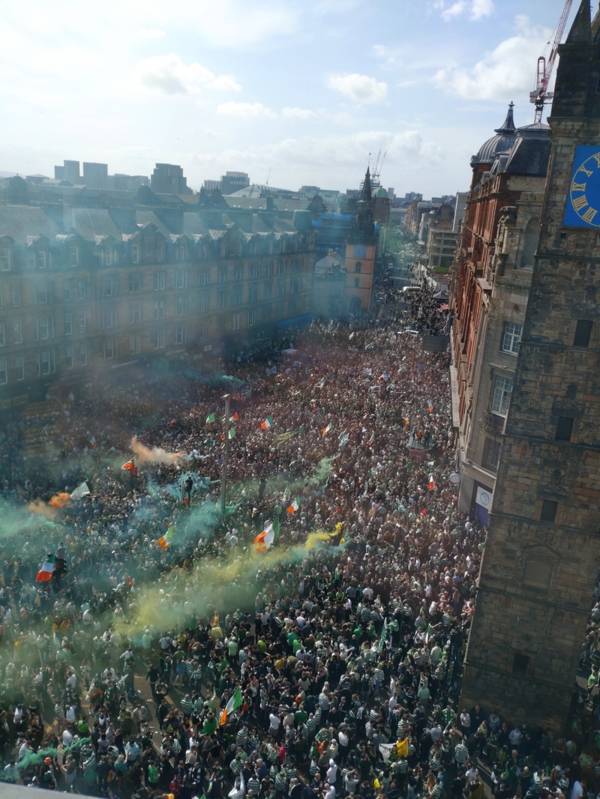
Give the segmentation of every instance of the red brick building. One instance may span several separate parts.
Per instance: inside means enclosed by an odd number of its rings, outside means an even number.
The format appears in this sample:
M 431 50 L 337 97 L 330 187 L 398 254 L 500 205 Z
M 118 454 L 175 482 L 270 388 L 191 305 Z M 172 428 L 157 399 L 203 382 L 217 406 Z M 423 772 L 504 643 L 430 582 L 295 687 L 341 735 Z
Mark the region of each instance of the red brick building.
M 451 305 L 454 316 L 451 339 L 454 424 L 458 431 L 458 455 L 461 475 L 460 508 L 471 513 L 483 524 L 487 525 L 505 421 L 509 405 L 531 279 L 533 257 L 537 243 L 549 148 L 548 128 L 542 124 L 515 129 L 512 103 L 504 123 L 471 160 L 473 174 L 460 244 L 453 275 Z

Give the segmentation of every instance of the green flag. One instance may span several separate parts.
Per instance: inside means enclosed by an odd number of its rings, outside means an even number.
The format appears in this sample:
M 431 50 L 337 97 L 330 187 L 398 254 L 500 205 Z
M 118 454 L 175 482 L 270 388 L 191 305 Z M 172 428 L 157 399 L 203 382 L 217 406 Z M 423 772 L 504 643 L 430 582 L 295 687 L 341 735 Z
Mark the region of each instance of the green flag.
M 237 432 L 235 427 L 231 427 L 228 431 L 228 438 L 229 440 L 233 440 L 236 436 Z
M 214 413 L 210 413 L 206 418 L 206 424 L 211 424 L 215 422 L 216 420 L 216 414 Z
M 217 719 L 213 717 L 214 718 L 208 718 L 202 728 L 201 733 L 205 735 L 210 735 L 216 731 L 217 727 Z

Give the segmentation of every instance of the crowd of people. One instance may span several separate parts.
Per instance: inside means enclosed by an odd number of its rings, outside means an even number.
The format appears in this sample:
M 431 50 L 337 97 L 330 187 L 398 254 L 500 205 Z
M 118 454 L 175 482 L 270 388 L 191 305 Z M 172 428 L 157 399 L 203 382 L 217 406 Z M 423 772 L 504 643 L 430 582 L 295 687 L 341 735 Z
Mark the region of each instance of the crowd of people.
M 297 799 L 459 797 L 478 799 L 491 790 L 500 797 L 549 795 L 575 799 L 599 787 L 597 755 L 582 746 L 583 730 L 564 741 L 459 704 L 461 665 L 472 613 L 484 533 L 458 513 L 447 357 L 423 351 L 419 338 L 388 324 L 382 327 L 311 326 L 277 362 L 239 367 L 226 419 L 220 389 L 177 377 L 161 392 L 128 387 L 126 392 L 66 399 L 54 436 L 61 444 L 61 457 L 38 476 L 6 492 L 0 573 L 0 780 L 112 799 L 243 799 Z M 90 493 L 53 508 L 51 498 L 55 491 L 70 493 L 84 480 Z M 187 585 L 181 614 L 170 581 L 174 574 Z M 43 560 L 55 565 L 50 580 L 35 582 Z M 255 537 L 272 529 L 276 534 L 257 552 Z M 129 450 L 134 434 L 145 448 L 140 456 Z M 224 515 L 219 504 L 222 477 L 226 477 Z M 210 577 L 197 564 L 211 563 Z

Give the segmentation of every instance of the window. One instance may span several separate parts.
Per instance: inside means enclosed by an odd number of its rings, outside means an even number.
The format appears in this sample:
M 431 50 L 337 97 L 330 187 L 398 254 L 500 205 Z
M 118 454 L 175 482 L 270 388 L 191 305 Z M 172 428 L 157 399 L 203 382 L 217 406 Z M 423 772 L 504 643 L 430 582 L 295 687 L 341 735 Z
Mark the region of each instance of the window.
M 79 312 L 78 318 L 79 332 L 82 334 L 86 332 L 88 326 L 89 320 L 89 313 L 88 310 Z
M 252 263 L 250 267 L 250 277 L 252 280 L 256 280 L 258 276 L 258 266 L 256 263 Z
M 166 286 L 166 271 L 160 271 L 153 274 L 153 285 L 154 291 L 165 290 Z
M 4 358 L 0 358 L 0 385 L 6 385 L 8 381 L 8 363 L 7 358 L 3 357 Z
M 35 335 L 36 340 L 47 340 L 54 336 L 54 320 L 50 317 L 40 317 L 36 320 Z
M 493 381 L 492 392 L 491 411 L 497 415 L 506 416 L 508 412 L 513 385 L 511 379 L 499 376 L 496 376 Z
M 589 345 L 591 337 L 593 322 L 588 320 L 578 320 L 577 323 L 574 337 L 573 346 L 587 348 Z
M 208 285 L 209 281 L 209 275 L 208 271 L 204 270 L 202 270 L 199 274 L 199 282 L 200 286 L 204 286 Z
M 225 308 L 226 300 L 226 298 L 225 291 L 221 290 L 218 293 L 218 307 L 221 309 Z
M 134 243 L 131 248 L 131 260 L 133 264 L 140 264 L 141 260 L 141 248 L 139 243 Z
M 19 284 L 13 283 L 11 287 L 11 303 L 13 307 L 21 307 L 21 288 Z
M 355 266 L 355 273 L 359 274 L 362 273 L 362 264 L 361 262 L 357 262 Z
M 251 310 L 249 311 L 248 312 L 248 327 L 254 327 L 256 323 L 256 312 L 255 310 Z
M 10 248 L 5 246 L 0 246 L 0 271 L 10 271 L 12 267 L 12 252 Z
M 360 278 L 356 277 L 354 280 L 354 287 L 356 288 L 360 288 Z
M 176 314 L 179 316 L 184 316 L 187 310 L 188 300 L 187 295 L 176 295 Z
M 112 297 L 116 296 L 118 288 L 118 281 L 116 276 L 112 275 L 105 278 L 103 284 L 103 297 Z
M 41 284 L 37 286 L 36 293 L 36 301 L 38 305 L 47 305 L 49 302 L 49 288 L 47 284 Z
M 84 343 L 79 346 L 78 351 L 78 359 L 79 365 L 83 367 L 87 365 L 88 357 L 88 353 L 87 344 Z
M 35 255 L 35 259 L 36 265 L 38 269 L 46 269 L 48 265 L 48 251 L 44 249 L 38 249 Z
M 70 265 L 73 267 L 79 266 L 80 262 L 80 248 L 77 246 L 72 246 L 69 253 L 70 259 Z
M 512 671 L 513 675 L 518 676 L 525 676 L 528 670 L 530 661 L 530 657 L 526 655 L 518 653 L 515 653 L 513 659 L 513 664 Z
M 115 356 L 116 349 L 115 345 L 115 341 L 112 337 L 107 339 L 105 339 L 103 351 L 105 360 L 112 360 Z
M 6 323 L 4 322 L 0 322 L 0 346 L 5 346 L 6 344 Z
M 500 454 L 500 442 L 490 437 L 486 437 L 483 450 L 482 459 L 482 466 L 487 469 L 493 472 L 497 470 Z
M 542 505 L 540 516 L 540 521 L 545 522 L 554 522 L 556 517 L 558 505 L 557 501 L 547 500 L 543 500 Z
M 141 339 L 140 335 L 129 335 L 129 352 L 132 354 L 139 354 L 141 351 Z
M 166 305 L 164 300 L 158 300 L 154 302 L 154 307 L 153 318 L 156 320 L 161 320 L 165 318 L 165 311 Z
M 143 318 L 143 304 L 139 302 L 129 303 L 129 324 L 133 325 L 142 322 Z
M 64 364 L 67 369 L 71 369 L 74 367 L 75 363 L 73 346 L 68 344 L 64 351 Z
M 185 261 L 187 256 L 187 249 L 185 243 L 178 243 L 176 251 L 176 257 L 177 261 Z
M 111 266 L 116 265 L 117 261 L 117 251 L 112 247 L 106 247 L 102 248 L 100 255 L 100 259 L 102 266 L 107 267 Z
M 38 376 L 47 376 L 55 372 L 55 355 L 54 350 L 49 350 L 47 351 L 43 351 L 38 354 L 37 362 Z
M 254 284 L 250 284 L 248 292 L 248 302 L 252 304 L 257 303 L 258 293 L 258 289 L 257 284 L 253 283 Z
M 182 289 L 186 289 L 188 285 L 188 277 L 187 272 L 179 270 L 175 272 L 175 288 L 180 290 Z
M 219 269 L 218 272 L 218 280 L 219 284 L 222 284 L 226 282 L 227 275 L 226 274 L 226 267 L 222 265 Z
M 166 338 L 165 329 L 162 327 L 158 327 L 152 329 L 151 336 L 151 340 L 152 346 L 156 349 L 163 349 L 166 345 Z
M 181 345 L 185 344 L 185 330 L 184 326 L 180 325 L 175 327 L 175 342 L 177 345 Z
M 203 294 L 200 298 L 199 305 L 200 311 L 203 313 L 208 313 L 210 303 L 208 294 Z
M 503 328 L 502 343 L 501 348 L 503 352 L 516 355 L 519 351 L 522 333 L 522 325 L 511 322 L 506 322 Z
M 234 272 L 234 280 L 235 282 L 239 282 L 242 280 L 243 276 L 243 270 L 241 265 L 237 264 L 235 267 Z
M 572 435 L 574 419 L 570 417 L 559 417 L 556 428 L 555 437 L 555 441 L 570 441 Z
M 73 323 L 72 314 L 69 312 L 65 312 L 64 317 L 64 336 L 68 336 L 72 335 L 73 329 Z
M 77 295 L 78 299 L 83 300 L 88 298 L 89 294 L 89 284 L 87 280 L 83 279 L 77 282 Z
M 243 304 L 242 297 L 242 288 L 238 283 L 232 290 L 230 296 L 231 300 L 230 304 L 234 307 L 239 306 Z
M 23 381 L 25 377 L 25 362 L 23 356 L 16 356 L 14 363 L 15 365 L 15 378 L 17 382 Z
M 116 309 L 112 308 L 105 308 L 103 312 L 102 325 L 103 329 L 109 330 L 115 328 L 117 324 L 117 314 Z
M 21 319 L 15 319 L 12 323 L 12 334 L 13 344 L 23 344 L 23 324 Z
M 143 272 L 130 272 L 128 278 L 128 287 L 130 292 L 139 291 L 143 289 Z
M 237 313 L 236 313 L 232 315 L 232 329 L 235 333 L 235 331 L 239 331 L 241 327 L 241 314 Z

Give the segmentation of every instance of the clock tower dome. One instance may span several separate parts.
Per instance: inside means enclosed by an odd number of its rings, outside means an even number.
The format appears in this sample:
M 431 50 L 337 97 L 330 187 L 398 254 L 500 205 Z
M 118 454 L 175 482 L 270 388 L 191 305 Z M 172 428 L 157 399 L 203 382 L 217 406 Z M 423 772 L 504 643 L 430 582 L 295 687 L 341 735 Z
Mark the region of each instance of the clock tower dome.
M 562 45 L 554 100 L 550 120 L 552 146 L 539 241 L 516 375 L 506 423 L 486 547 L 482 563 L 476 608 L 465 661 L 462 701 L 467 706 L 478 703 L 516 722 L 547 725 L 557 730 L 564 728 L 573 699 L 580 656 L 600 571 L 600 15 L 592 23 L 590 0 L 582 0 L 566 43 Z

